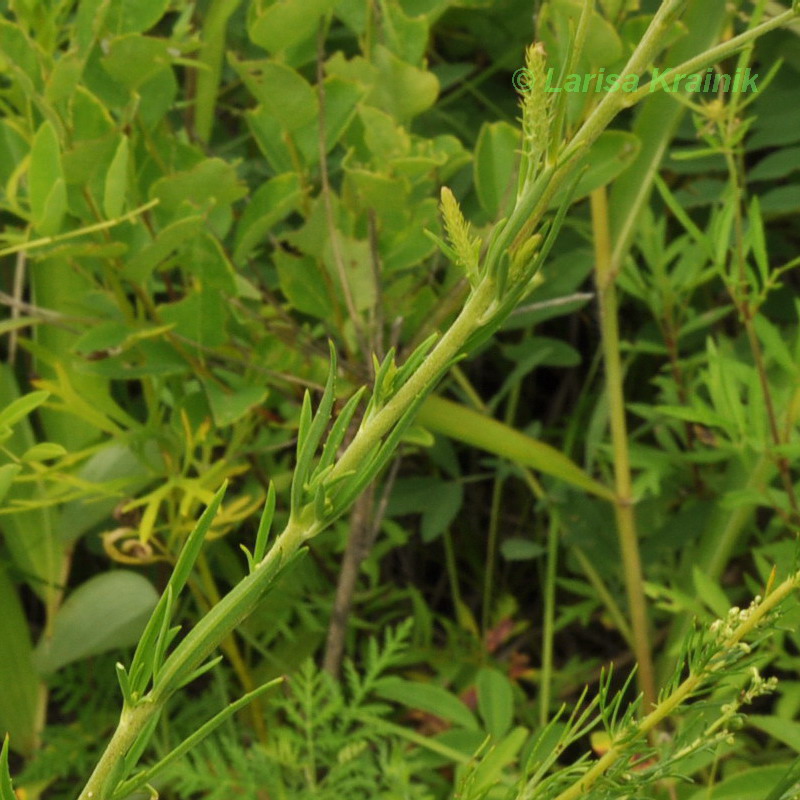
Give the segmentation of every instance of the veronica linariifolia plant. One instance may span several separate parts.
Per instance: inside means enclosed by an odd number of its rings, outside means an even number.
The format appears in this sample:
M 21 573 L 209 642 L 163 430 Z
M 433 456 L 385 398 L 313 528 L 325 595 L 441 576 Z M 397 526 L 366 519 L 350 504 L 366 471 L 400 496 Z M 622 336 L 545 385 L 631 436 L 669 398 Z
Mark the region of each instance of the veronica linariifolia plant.
M 129 667 L 116 666 L 124 701 L 117 728 L 79 795 L 79 800 L 119 800 L 147 785 L 155 773 L 184 753 L 237 710 L 275 685 L 275 681 L 257 688 L 219 713 L 155 766 L 135 770 L 169 698 L 216 663 L 213 651 L 255 608 L 276 579 L 303 555 L 304 545 L 342 515 L 391 458 L 419 406 L 449 368 L 492 334 L 513 309 L 542 279 L 540 271 L 557 236 L 591 146 L 619 112 L 652 92 L 649 83 L 632 92 L 608 92 L 573 135 L 567 135 L 565 93 L 551 100 L 540 80 L 524 98 L 522 166 L 516 201 L 507 219 L 497 222 L 485 243 L 472 233 L 449 189 L 442 190 L 442 210 L 449 241 L 439 243 L 447 255 L 464 270 L 471 289 L 463 306 L 445 333 L 424 340 L 401 366 L 396 365 L 393 350 L 375 368 L 374 385 L 354 437 L 341 449 L 366 391 L 356 391 L 330 425 L 336 392 L 336 356 L 332 348 L 329 378 L 315 414 L 307 393 L 301 410 L 296 463 L 289 498 L 289 519 L 283 531 L 269 541 L 277 494 L 271 486 L 252 552 L 246 552 L 250 571 L 180 641 L 172 620 L 178 597 L 188 579 L 207 532 L 223 500 L 225 485 L 217 492 L 185 544 L 165 590 L 144 631 Z M 664 1 L 625 66 L 625 75 L 643 75 L 660 53 L 683 4 L 681 0 Z M 800 10 L 798 6 L 674 68 L 675 73 L 690 73 L 719 61 L 767 31 L 787 23 Z M 575 785 L 587 788 L 600 782 L 622 758 L 621 742 L 617 742 Z M 564 68 L 568 73 L 581 53 L 593 4 L 585 1 Z M 670 695 L 640 724 L 639 731 L 654 726 L 675 707 Z M 528 52 L 528 67 L 534 75 L 543 73 L 545 53 L 536 45 Z M 14 798 L 6 765 L 0 771 L 0 799 Z M 581 789 L 564 788 L 557 796 L 562 800 L 583 795 Z M 770 607 L 786 594 L 793 584 L 771 594 Z M 551 797 L 529 786 L 519 796 Z

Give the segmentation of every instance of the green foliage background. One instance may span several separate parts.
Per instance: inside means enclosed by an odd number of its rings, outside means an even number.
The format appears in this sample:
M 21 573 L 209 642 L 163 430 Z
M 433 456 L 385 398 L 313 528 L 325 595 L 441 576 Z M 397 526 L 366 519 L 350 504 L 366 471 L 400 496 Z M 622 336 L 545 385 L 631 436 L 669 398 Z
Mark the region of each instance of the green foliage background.
M 238 544 L 251 541 L 270 479 L 279 491 L 278 518 L 285 521 L 303 391 L 322 389 L 331 340 L 340 356 L 341 400 L 375 375 L 374 359 L 396 347 L 399 361 L 454 316 L 467 293 L 466 277 L 440 251 L 439 187 L 450 185 L 477 232 L 484 234 L 513 207 L 520 146 L 519 99 L 510 82 L 532 38 L 543 41 L 552 65 L 564 63 L 578 2 L 407 0 L 20 0 L 0 3 L 0 238 L 3 363 L 0 367 L 0 532 L 0 727 L 8 731 L 27 797 L 72 797 L 116 720 L 113 663 L 136 641 L 196 516 L 226 477 L 232 482 L 180 611 L 186 627 L 247 573 Z M 797 250 L 800 49 L 795 22 L 719 68 L 751 64 L 764 78 L 753 98 L 652 96 L 595 143 L 540 289 L 425 403 L 396 463 L 359 512 L 370 518 L 343 649 L 352 658 L 344 688 L 306 661 L 323 653 L 343 554 L 360 518 L 339 521 L 223 647 L 226 658 L 157 731 L 152 752 L 164 754 L 221 703 L 281 674 L 294 676 L 280 702 L 257 704 L 160 781 L 165 796 L 332 797 L 441 798 L 488 734 L 507 750 L 483 779 L 489 792 L 563 701 L 571 702 L 609 660 L 630 667 L 631 633 L 615 523 L 613 450 L 592 277 L 598 232 L 588 195 L 608 188 L 608 227 L 619 263 L 620 329 L 636 518 L 650 620 L 662 680 L 692 615 L 709 620 L 761 590 L 774 563 L 782 575 L 792 566 L 799 513 L 795 487 L 800 386 Z M 756 796 L 724 788 L 773 783 L 800 746 L 797 634 L 773 638 L 758 662 L 783 676 L 781 698 L 765 704 L 738 742 L 691 765 L 700 786 L 679 788 L 679 798 Z M 603 0 L 592 16 L 582 70 L 620 69 L 657 4 Z M 714 43 L 780 4 L 690 2 L 686 26 L 676 25 L 668 64 Z M 590 94 L 568 98 L 566 130 L 574 130 L 598 99 Z M 363 642 L 412 617 L 381 652 Z

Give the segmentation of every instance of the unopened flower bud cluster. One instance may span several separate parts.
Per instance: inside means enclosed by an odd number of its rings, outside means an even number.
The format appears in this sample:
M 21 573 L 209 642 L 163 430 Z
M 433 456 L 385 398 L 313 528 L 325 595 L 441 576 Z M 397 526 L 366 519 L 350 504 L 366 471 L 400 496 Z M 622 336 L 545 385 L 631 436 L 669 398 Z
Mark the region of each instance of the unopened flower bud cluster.
M 747 621 L 762 602 L 762 597 L 758 595 L 753 598 L 749 606 L 743 610 L 736 606 L 730 609 L 725 619 L 718 619 L 713 622 L 710 627 L 710 631 L 716 638 L 720 643 L 733 637 L 738 627 Z

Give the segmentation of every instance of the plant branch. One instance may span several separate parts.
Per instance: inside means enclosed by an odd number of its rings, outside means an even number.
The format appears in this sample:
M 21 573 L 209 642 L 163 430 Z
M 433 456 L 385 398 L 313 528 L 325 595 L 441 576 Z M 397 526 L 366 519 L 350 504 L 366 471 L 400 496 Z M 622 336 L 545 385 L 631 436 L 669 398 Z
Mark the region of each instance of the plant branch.
M 795 573 L 784 581 L 763 599 L 757 598 L 751 608 L 743 612 L 736 609 L 740 622 L 720 643 L 719 651 L 723 656 L 738 647 L 748 635 L 800 585 L 800 573 Z M 706 663 L 698 670 L 693 670 L 686 679 L 656 705 L 634 728 L 639 737 L 646 736 L 653 731 L 701 688 L 709 677 L 724 666 L 724 660 L 717 662 L 712 659 L 710 663 Z M 554 800 L 576 800 L 585 796 L 619 759 L 632 755 L 629 743 L 633 739 L 631 730 L 625 730 L 618 736 L 609 749 L 588 771 L 571 786 L 557 796 Z

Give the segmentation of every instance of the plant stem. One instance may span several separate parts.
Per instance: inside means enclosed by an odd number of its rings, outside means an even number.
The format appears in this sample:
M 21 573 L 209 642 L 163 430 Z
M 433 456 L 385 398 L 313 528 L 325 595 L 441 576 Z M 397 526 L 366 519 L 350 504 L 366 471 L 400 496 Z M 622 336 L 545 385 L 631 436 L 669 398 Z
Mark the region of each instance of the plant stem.
M 109 796 L 109 788 L 106 784 L 119 763 L 125 756 L 141 732 L 152 717 L 160 711 L 161 706 L 151 703 L 143 703 L 134 708 L 123 707 L 119 722 L 113 735 L 84 788 L 79 796 L 79 800 L 105 800 Z
M 219 591 L 205 556 L 202 552 L 198 559 L 197 565 L 204 591 L 194 586 L 191 580 L 189 586 L 202 613 L 207 613 L 220 598 Z M 245 693 L 250 693 L 257 687 L 245 659 L 240 651 L 236 638 L 232 633 L 220 642 L 220 648 L 227 657 Z M 263 708 L 260 698 L 256 697 L 248 706 L 248 710 L 253 728 L 259 741 L 263 744 L 267 742 L 267 734 Z
M 654 730 L 696 691 L 715 669 L 711 666 L 692 673 L 668 696 L 654 707 L 636 726 L 639 735 L 645 736 Z M 579 779 L 571 786 L 557 796 L 554 800 L 576 800 L 587 795 L 587 793 L 618 760 L 631 754 L 629 743 L 631 739 L 631 730 L 626 730 L 620 734 L 607 752 Z M 721 653 L 730 650 L 750 634 L 763 619 L 794 591 L 800 582 L 800 573 L 795 573 L 778 586 L 761 601 L 720 647 Z
M 786 26 L 790 22 L 798 15 L 797 11 L 790 9 L 724 42 L 697 55 L 666 71 L 660 76 L 657 84 L 648 83 L 634 91 L 626 94 L 622 94 L 624 106 L 631 106 L 637 103 L 646 95 L 660 90 L 669 91 L 670 78 L 681 74 L 686 75 L 694 73 L 723 60 L 770 31 Z
M 647 69 L 661 49 L 663 41 L 671 29 L 685 0 L 666 0 L 660 6 L 624 68 L 620 71 L 621 75 L 640 75 Z M 623 108 L 635 104 L 629 100 L 635 95 L 638 101 L 643 96 L 640 89 L 639 92 L 607 92 L 585 121 L 570 143 L 563 157 L 567 157 L 572 153 L 593 142 Z
M 346 546 L 339 573 L 323 658 L 323 668 L 335 678 L 339 678 L 345 647 L 346 632 L 361 565 L 372 549 L 374 526 L 374 511 L 376 488 L 374 482 L 357 498 L 350 514 Z
M 106 220 L 61 234 L 43 237 L 9 246 L 0 250 L 0 257 L 21 252 L 28 252 L 37 248 L 66 241 L 80 236 L 105 230 L 135 218 L 157 205 L 160 200 L 156 198 L 112 220 Z
M 117 730 L 78 800 L 107 800 L 104 787 L 153 714 L 158 713 L 167 701 L 191 676 L 213 650 L 252 612 L 279 571 L 307 540 L 319 532 L 324 524 L 314 516 L 313 506 L 306 506 L 296 518 L 292 518 L 257 568 L 230 590 L 192 629 L 170 655 L 156 676 L 153 689 L 135 708 L 123 711 Z M 364 457 L 396 423 L 418 396 L 429 393 L 470 336 L 481 324 L 495 297 L 496 291 L 493 278 L 485 278 L 475 289 L 457 318 L 433 350 L 392 399 L 377 413 L 364 423 L 331 472 L 331 476 L 340 476 L 358 468 Z
M 332 482 L 351 470 L 356 470 L 370 451 L 394 425 L 408 408 L 419 396 L 427 394 L 460 351 L 469 336 L 483 325 L 481 320 L 489 309 L 494 299 L 496 291 L 494 279 L 487 277 L 477 285 L 456 319 L 421 365 L 383 408 L 363 424 L 344 453 L 332 469 L 328 481 Z
M 559 530 L 561 523 L 559 514 L 555 507 L 551 506 L 548 526 L 546 568 L 544 587 L 544 606 L 542 640 L 542 657 L 539 700 L 539 724 L 544 728 L 549 720 L 553 678 L 555 625 L 556 594 Z
M 618 304 L 616 292 L 616 273 L 611 267 L 611 245 L 606 190 L 602 188 L 592 193 L 591 201 L 595 246 L 595 270 L 600 317 L 603 357 L 606 375 L 606 385 L 612 441 L 616 496 L 614 503 L 617 531 L 623 563 L 623 576 L 627 594 L 633 641 L 633 647 L 639 667 L 637 675 L 639 686 L 644 696 L 644 708 L 649 709 L 656 699 L 656 692 L 642 571 L 633 501 L 628 439 L 626 423 L 618 321 Z
M 499 528 L 499 520 L 504 482 L 504 476 L 498 475 L 493 482 L 489 524 L 487 536 L 481 609 L 481 632 L 485 643 L 488 639 L 494 589 L 494 574 L 496 567 L 496 559 Z

